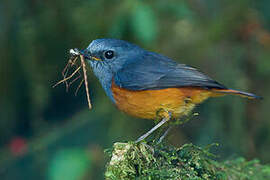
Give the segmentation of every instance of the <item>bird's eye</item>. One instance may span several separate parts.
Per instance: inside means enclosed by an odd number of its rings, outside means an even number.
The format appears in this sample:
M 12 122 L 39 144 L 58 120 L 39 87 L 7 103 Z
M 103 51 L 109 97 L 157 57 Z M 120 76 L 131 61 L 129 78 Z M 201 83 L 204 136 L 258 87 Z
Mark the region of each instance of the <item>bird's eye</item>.
M 114 52 L 111 50 L 109 50 L 105 52 L 104 55 L 106 59 L 112 59 L 114 56 Z

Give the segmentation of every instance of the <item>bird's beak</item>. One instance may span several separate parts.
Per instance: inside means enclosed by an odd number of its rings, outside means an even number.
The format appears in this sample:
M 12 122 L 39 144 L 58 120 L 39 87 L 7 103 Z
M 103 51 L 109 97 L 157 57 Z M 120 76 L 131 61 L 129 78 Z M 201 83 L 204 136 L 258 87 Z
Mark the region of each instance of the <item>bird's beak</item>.
M 99 61 L 101 61 L 101 59 L 91 55 L 91 53 L 86 49 L 82 50 L 79 51 L 81 55 L 83 55 L 85 59 Z

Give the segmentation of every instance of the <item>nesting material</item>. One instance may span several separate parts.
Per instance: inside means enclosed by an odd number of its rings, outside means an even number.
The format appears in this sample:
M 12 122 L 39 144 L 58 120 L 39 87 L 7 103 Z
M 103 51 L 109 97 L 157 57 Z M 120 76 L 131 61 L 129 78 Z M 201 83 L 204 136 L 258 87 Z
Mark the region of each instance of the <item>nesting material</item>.
M 77 88 L 76 89 L 75 94 L 76 96 L 78 92 L 83 83 L 84 82 L 88 105 L 89 109 L 93 108 L 92 107 L 89 92 L 87 76 L 87 71 L 84 57 L 80 52 L 79 50 L 75 48 L 76 49 L 70 49 L 69 54 L 70 52 L 71 56 L 62 72 L 63 79 L 56 83 L 53 87 L 55 87 L 62 83 L 65 84 L 66 88 L 66 91 L 69 91 L 68 90 L 71 85 L 72 84 L 81 78 L 82 78 Z M 69 73 L 70 69 L 74 69 L 75 66 L 75 70 L 71 73 Z M 80 59 L 80 61 L 77 60 Z M 82 69 L 82 74 L 81 72 Z

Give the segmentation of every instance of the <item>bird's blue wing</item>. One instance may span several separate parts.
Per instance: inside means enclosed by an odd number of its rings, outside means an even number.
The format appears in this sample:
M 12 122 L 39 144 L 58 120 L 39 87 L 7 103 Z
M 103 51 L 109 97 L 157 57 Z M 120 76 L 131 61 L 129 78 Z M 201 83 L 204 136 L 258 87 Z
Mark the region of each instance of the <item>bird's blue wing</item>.
M 124 65 L 122 69 L 117 72 L 114 77 L 115 83 L 120 87 L 130 90 L 147 90 L 162 89 L 174 87 L 200 87 L 208 89 L 214 88 L 223 89 L 227 88 L 197 70 L 196 69 L 183 64 L 179 64 L 166 57 L 159 54 L 146 51 L 143 55 L 141 53 L 139 57 L 130 57 L 136 59 L 131 63 Z

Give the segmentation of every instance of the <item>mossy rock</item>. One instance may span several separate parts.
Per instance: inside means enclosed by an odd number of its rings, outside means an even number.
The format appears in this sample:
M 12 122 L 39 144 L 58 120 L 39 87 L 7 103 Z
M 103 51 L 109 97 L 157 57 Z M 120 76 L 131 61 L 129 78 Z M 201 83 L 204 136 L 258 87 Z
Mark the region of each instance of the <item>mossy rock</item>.
M 132 142 L 128 143 L 115 143 L 112 150 L 106 152 L 110 154 L 110 162 L 108 162 L 105 174 L 105 178 L 109 180 L 130 179 L 136 179 L 140 180 L 145 179 L 149 180 L 170 179 L 193 179 L 191 180 L 211 179 L 226 180 L 224 179 L 237 180 L 257 180 L 270 179 L 270 165 L 261 165 L 258 160 L 247 161 L 243 158 L 239 158 L 222 162 L 214 160 L 215 156 L 209 152 L 209 148 L 203 148 L 190 144 L 186 144 L 179 148 L 161 145 L 151 146 L 141 143 L 136 144 Z

